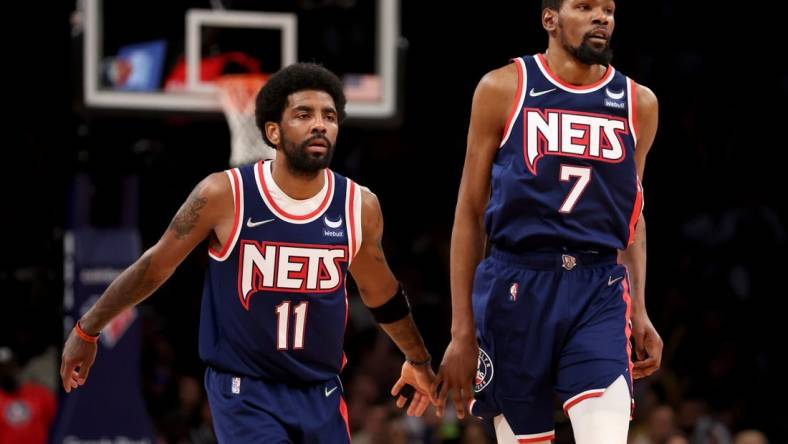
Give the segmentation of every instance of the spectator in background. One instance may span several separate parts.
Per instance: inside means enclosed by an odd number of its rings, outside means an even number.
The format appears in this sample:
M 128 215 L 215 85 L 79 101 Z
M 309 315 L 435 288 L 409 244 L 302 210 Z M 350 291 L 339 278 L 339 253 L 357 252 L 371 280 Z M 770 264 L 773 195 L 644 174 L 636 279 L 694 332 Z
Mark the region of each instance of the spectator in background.
M 690 437 L 692 444 L 728 444 L 732 442 L 730 433 L 726 425 L 719 421 L 710 413 L 706 401 L 699 399 L 688 399 L 683 401 L 678 410 L 678 426 Z
M 769 442 L 765 435 L 761 432 L 757 430 L 744 430 L 737 433 L 734 438 L 733 444 L 769 444 Z
M 667 443 L 672 437 L 678 433 L 678 427 L 676 421 L 674 409 L 667 405 L 659 405 L 652 410 L 643 429 L 635 431 L 630 441 L 631 444 L 658 444 Z
M 690 444 L 689 440 L 682 434 L 681 433 L 677 433 L 670 436 L 665 442 L 665 444 Z
M 19 377 L 20 370 L 11 349 L 7 347 L 0 347 L 0 443 L 9 443 L 42 444 L 47 442 L 49 430 L 55 415 L 56 401 L 50 390 L 38 384 L 29 382 L 22 382 Z

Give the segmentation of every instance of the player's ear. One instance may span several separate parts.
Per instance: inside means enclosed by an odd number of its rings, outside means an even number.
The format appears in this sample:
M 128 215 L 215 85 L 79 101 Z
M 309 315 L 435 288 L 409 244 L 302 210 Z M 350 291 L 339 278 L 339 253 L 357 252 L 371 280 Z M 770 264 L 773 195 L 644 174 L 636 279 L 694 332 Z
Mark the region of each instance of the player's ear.
M 558 19 L 558 11 L 549 8 L 545 8 L 542 12 L 542 24 L 544 29 L 549 33 L 554 31 L 557 29 Z
M 265 127 L 266 137 L 277 147 L 280 143 L 280 136 L 281 138 L 280 128 L 278 124 L 274 122 L 266 122 Z

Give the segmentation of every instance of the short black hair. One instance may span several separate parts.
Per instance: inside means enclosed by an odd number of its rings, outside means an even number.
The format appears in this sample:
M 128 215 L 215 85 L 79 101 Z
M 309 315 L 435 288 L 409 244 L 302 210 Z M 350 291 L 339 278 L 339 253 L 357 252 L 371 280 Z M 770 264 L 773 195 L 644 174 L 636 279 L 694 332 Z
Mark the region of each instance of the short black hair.
M 550 9 L 558 11 L 560 8 L 563 2 L 563 0 L 542 0 L 542 12 L 546 9 Z
M 345 111 L 346 99 L 341 80 L 332 72 L 320 65 L 313 63 L 295 63 L 280 70 L 270 77 L 264 86 L 258 93 L 256 99 L 255 117 L 257 125 L 261 132 L 265 142 L 273 147 L 273 143 L 266 137 L 265 126 L 267 122 L 281 122 L 284 111 L 287 105 L 288 96 L 294 93 L 307 90 L 315 90 L 325 92 L 331 96 L 335 104 L 340 122 L 345 118 Z

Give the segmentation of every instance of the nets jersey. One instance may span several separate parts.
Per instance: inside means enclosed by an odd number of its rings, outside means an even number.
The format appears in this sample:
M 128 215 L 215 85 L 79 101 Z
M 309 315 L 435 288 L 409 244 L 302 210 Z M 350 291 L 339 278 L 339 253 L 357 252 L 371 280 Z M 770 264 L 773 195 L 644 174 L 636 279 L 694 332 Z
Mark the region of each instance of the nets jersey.
M 512 252 L 557 248 L 582 249 L 625 249 L 634 239 L 634 229 L 643 206 L 642 193 L 634 158 L 636 139 L 636 84 L 610 66 L 599 81 L 591 85 L 575 86 L 565 83 L 551 72 L 544 57 L 539 54 L 514 59 L 518 74 L 517 94 L 492 169 L 491 196 L 485 215 L 485 226 L 492 243 L 498 247 Z
M 361 242 L 361 188 L 350 180 L 326 169 L 324 185 L 320 193 L 308 201 L 296 201 L 288 198 L 275 184 L 271 175 L 271 162 L 259 162 L 227 171 L 233 191 L 235 212 L 232 232 L 222 251 L 209 250 L 210 259 L 203 292 L 199 342 L 200 356 L 209 366 L 235 374 L 288 383 L 308 383 L 327 380 L 336 376 L 345 364 L 342 348 L 347 315 L 345 280 L 348 267 Z M 307 212 L 299 211 L 308 202 L 319 203 Z

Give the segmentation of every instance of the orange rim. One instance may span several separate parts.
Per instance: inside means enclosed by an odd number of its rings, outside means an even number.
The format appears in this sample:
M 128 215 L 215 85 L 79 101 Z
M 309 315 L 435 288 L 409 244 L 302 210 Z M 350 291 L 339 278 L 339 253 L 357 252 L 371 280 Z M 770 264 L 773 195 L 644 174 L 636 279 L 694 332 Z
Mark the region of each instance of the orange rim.
M 216 81 L 216 86 L 218 90 L 223 107 L 229 111 L 238 111 L 246 109 L 251 105 L 260 89 L 268 79 L 269 75 L 256 73 L 250 74 L 234 74 L 224 75 Z

